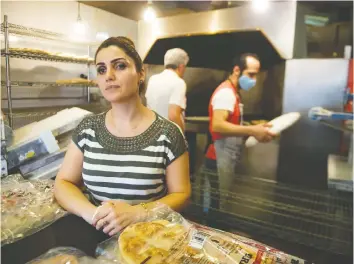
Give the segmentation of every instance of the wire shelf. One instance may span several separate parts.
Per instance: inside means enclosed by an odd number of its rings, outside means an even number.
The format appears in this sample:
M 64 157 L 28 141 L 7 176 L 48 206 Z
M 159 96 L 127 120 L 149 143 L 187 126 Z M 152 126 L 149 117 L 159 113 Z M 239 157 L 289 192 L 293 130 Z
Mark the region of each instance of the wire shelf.
M 53 111 L 46 111 L 40 112 L 42 111 L 31 112 L 27 112 L 13 113 L 13 118 L 37 118 L 39 119 L 54 115 L 61 110 L 65 109 L 63 107 L 62 109 Z M 99 113 L 105 110 L 107 108 L 100 108 L 99 107 L 95 108 L 87 109 L 87 110 L 91 111 L 95 113 Z
M 187 209 L 186 214 L 200 219 L 201 217 L 231 229 L 240 230 L 253 234 L 261 234 L 314 248 L 348 256 L 352 255 L 353 241 L 353 196 L 347 193 L 315 190 L 305 190 L 283 184 L 264 182 L 248 177 L 237 177 L 232 185 L 236 187 L 231 190 L 220 190 L 217 186 L 217 176 L 215 172 L 204 169 L 197 176 L 199 180 L 192 184 L 192 205 Z M 206 188 L 203 181 L 208 179 L 211 188 Z M 221 200 L 228 210 L 219 206 Z M 203 211 L 209 211 L 203 217 Z M 209 205 L 204 201 L 209 199 Z
M 81 64 L 91 64 L 95 61 L 91 58 L 77 58 L 65 56 L 61 56 L 52 54 L 45 54 L 45 52 L 39 54 L 39 53 L 28 51 L 15 51 L 10 49 L 9 56 L 12 58 L 30 59 L 33 60 L 50 61 L 57 62 L 74 63 Z M 6 56 L 5 50 L 1 50 L 1 55 L 2 57 Z
M 66 108 L 77 107 L 79 107 L 88 111 L 92 112 L 96 114 L 101 113 L 108 110 L 111 107 L 107 107 L 100 104 L 95 104 L 91 103 L 93 104 L 76 105 L 59 107 L 53 107 L 41 109 L 34 109 L 33 111 L 23 110 L 18 111 L 13 113 L 12 117 L 14 124 L 14 129 L 15 129 L 33 122 L 37 122 L 41 120 L 54 115 L 58 112 Z M 5 115 L 9 115 L 8 114 L 5 110 Z
M 79 83 L 81 82 L 73 83 L 67 83 L 47 82 L 34 82 L 16 81 L 12 81 L 11 84 L 12 87 L 17 87 L 15 86 L 22 87 L 26 86 L 39 87 L 97 87 L 97 85 L 95 83 L 91 82 L 85 82 Z M 6 86 L 6 82 L 2 81 L 1 84 L 2 86 Z
M 27 27 L 20 25 L 9 23 L 8 24 L 8 30 L 11 35 L 20 36 L 24 36 L 34 38 L 44 39 L 48 40 L 64 42 L 79 44 L 86 45 L 97 45 L 97 41 L 77 40 L 73 39 L 66 35 L 60 33 L 39 29 L 35 28 Z M 5 24 L 1 23 L 1 32 L 4 33 L 5 31 L 4 25 Z

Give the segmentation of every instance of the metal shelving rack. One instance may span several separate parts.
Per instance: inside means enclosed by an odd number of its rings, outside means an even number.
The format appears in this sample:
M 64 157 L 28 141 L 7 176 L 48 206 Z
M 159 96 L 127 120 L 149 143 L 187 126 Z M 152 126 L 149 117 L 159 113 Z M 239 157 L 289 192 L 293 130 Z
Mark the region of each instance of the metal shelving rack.
M 12 58 L 20 58 L 24 59 L 41 60 L 46 61 L 61 62 L 72 63 L 89 64 L 93 62 L 93 60 L 91 59 L 78 59 L 70 57 L 54 55 L 36 54 L 37 53 L 26 52 L 12 51 L 10 48 L 9 52 L 2 53 L 2 57 L 7 55 L 11 57 Z
M 87 87 L 88 83 L 82 82 L 81 84 L 80 82 L 76 83 L 65 83 L 47 82 L 34 82 L 16 81 L 11 81 L 11 86 L 17 86 L 21 87 L 25 86 L 42 87 L 69 87 L 74 86 Z M 2 81 L 0 85 L 5 86 L 6 84 L 6 82 Z M 94 86 L 94 84 L 89 84 L 91 87 L 91 85 Z
M 342 192 L 307 189 L 301 188 L 297 189 L 285 184 L 274 183 L 253 178 L 249 175 L 236 175 L 233 184 L 235 190 L 219 190 L 217 172 L 202 167 L 196 176 L 199 180 L 192 184 L 193 195 L 190 206 L 185 211 L 186 216 L 206 221 L 211 220 L 216 223 L 223 225 L 227 229 L 245 232 L 252 235 L 268 236 L 326 251 L 342 255 L 352 255 L 353 243 L 353 204 L 352 195 Z M 227 202 L 231 208 L 228 212 L 218 207 L 222 195 L 227 198 Z M 208 179 L 211 188 L 206 189 L 204 183 Z M 209 197 L 209 205 L 204 202 L 205 197 Z
M 36 86 L 59 87 L 74 87 L 78 86 L 87 88 L 87 102 L 90 103 L 90 87 L 95 86 L 93 85 L 76 83 L 70 84 L 63 84 L 43 82 L 15 82 L 11 81 L 10 66 L 10 58 L 19 58 L 24 59 L 48 61 L 68 63 L 72 63 L 87 64 L 87 75 L 89 80 L 90 76 L 89 71 L 90 71 L 89 67 L 93 62 L 93 58 L 76 58 L 51 54 L 44 54 L 46 53 L 40 54 L 29 51 L 20 51 L 15 49 L 11 50 L 9 46 L 9 35 L 22 36 L 57 41 L 80 44 L 88 46 L 88 56 L 91 44 L 92 43 L 73 41 L 62 34 L 23 26 L 9 23 L 7 15 L 4 15 L 4 21 L 1 25 L 1 31 L 4 35 L 5 43 L 5 49 L 1 51 L 1 56 L 5 57 L 6 79 L 6 84 L 8 107 L 8 114 L 9 124 L 12 129 L 13 125 L 13 120 L 12 97 L 11 93 L 12 91 L 12 86 Z

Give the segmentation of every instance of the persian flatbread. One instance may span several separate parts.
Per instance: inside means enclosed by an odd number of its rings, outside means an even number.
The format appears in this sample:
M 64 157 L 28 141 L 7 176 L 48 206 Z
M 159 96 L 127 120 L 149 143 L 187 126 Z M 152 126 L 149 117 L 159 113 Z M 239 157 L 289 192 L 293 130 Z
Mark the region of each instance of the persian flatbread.
M 157 220 L 157 221 L 137 223 L 126 228 L 118 239 L 120 256 L 119 257 L 124 264 L 154 264 L 163 263 L 163 261 L 171 252 L 173 245 L 182 239 L 185 239 L 188 233 L 185 227 L 179 224 L 174 224 L 164 220 Z

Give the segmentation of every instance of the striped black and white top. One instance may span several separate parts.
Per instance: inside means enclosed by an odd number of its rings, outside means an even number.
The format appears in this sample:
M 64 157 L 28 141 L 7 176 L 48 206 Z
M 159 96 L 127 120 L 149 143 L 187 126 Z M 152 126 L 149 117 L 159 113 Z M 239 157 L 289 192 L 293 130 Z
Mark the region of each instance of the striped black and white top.
M 180 156 L 187 151 L 187 144 L 181 130 L 175 124 L 156 114 L 156 119 L 146 131 L 135 137 L 123 138 L 119 138 L 111 134 L 106 127 L 105 122 L 106 112 L 101 114 L 88 116 L 81 122 L 75 130 L 73 137 L 74 142 L 84 154 L 83 168 L 82 173 L 84 183 L 90 193 L 93 197 L 96 203 L 107 200 L 122 200 L 131 204 L 136 204 L 156 200 L 166 195 L 167 191 L 165 175 L 167 166 Z

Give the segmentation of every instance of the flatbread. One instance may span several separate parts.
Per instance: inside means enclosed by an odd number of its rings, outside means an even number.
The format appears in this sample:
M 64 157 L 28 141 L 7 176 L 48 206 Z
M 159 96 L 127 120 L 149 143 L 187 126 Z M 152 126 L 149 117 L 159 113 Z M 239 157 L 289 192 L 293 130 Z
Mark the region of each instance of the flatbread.
M 81 78 L 72 78 L 74 79 L 62 80 L 57 80 L 56 83 L 60 85 L 65 85 L 76 84 L 80 84 L 95 85 L 95 82 L 94 81 Z
M 163 260 L 171 253 L 170 251 L 176 243 L 187 236 L 187 231 L 181 224 L 171 224 L 170 222 L 163 220 L 156 221 L 137 223 L 126 228 L 120 236 L 118 241 L 119 245 L 120 259 L 125 264 L 154 264 L 163 263 Z
M 49 55 L 50 53 L 46 51 L 38 49 L 28 48 L 10 48 L 9 50 L 11 54 L 11 52 L 18 53 L 29 53 L 37 55 Z

